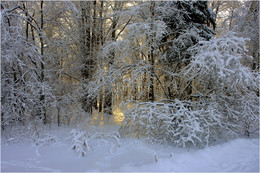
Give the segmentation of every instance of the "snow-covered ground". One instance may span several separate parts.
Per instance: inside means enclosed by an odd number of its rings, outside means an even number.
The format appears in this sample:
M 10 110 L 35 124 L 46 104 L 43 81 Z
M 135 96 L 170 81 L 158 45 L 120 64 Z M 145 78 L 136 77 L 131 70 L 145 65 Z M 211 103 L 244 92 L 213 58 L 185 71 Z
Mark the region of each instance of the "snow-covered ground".
M 120 146 L 113 145 L 113 143 L 107 143 L 103 142 L 97 143 L 92 143 L 91 150 L 87 152 L 87 156 L 80 157 L 78 153 L 71 149 L 71 141 L 67 138 L 71 129 L 61 128 L 48 131 L 56 136 L 56 141 L 42 147 L 37 151 L 36 146 L 27 142 L 11 143 L 7 143 L 2 140 L 1 157 L 1 172 L 9 171 L 14 172 L 20 171 L 27 172 L 31 171 L 36 172 L 41 172 L 45 171 L 52 172 L 61 172 L 65 171 L 74 172 L 80 172 L 84 171 L 89 172 L 93 171 L 97 172 L 101 171 L 132 172 L 165 172 L 163 171 L 172 172 L 205 172 L 226 172 L 230 171 L 235 172 L 259 172 L 259 139 L 244 139 L 242 138 L 230 141 L 226 143 L 213 146 L 203 149 L 190 149 L 190 150 L 172 147 L 167 145 L 151 144 L 138 139 L 124 138 L 120 138 Z M 100 128 L 99 133 L 105 133 L 109 131 L 105 128 Z

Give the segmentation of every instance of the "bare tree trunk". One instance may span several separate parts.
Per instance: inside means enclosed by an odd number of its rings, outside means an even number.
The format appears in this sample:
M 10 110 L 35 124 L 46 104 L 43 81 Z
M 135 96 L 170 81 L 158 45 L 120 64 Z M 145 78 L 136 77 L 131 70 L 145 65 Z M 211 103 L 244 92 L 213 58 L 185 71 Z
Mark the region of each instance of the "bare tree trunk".
M 155 98 L 154 93 L 154 47 L 152 45 L 154 41 L 155 34 L 153 30 L 154 30 L 154 26 L 152 22 L 150 25 L 151 32 L 153 32 L 151 40 L 149 44 L 151 45 L 150 52 L 148 52 L 148 59 L 150 63 L 151 67 L 150 65 L 149 74 L 149 101 L 153 102 Z M 151 14 L 151 18 L 153 19 L 155 14 L 154 7 L 155 9 L 155 2 L 151 2 L 150 10 Z
M 100 3 L 100 9 L 99 13 L 100 21 L 99 31 L 98 35 L 99 34 L 97 42 L 99 43 L 100 47 L 103 45 L 103 11 L 104 3 L 102 0 Z M 103 90 L 101 90 L 101 92 L 99 94 L 99 102 L 98 111 L 101 112 L 102 112 L 103 104 Z M 101 68 L 103 68 L 103 64 L 102 63 L 104 62 L 100 61 L 99 64 Z
M 44 21 L 43 12 L 43 3 L 45 2 L 41 1 L 40 4 L 40 13 L 41 17 L 40 28 L 39 37 L 40 35 L 40 51 L 42 59 L 41 62 L 41 76 L 40 74 L 41 79 L 41 83 L 43 83 L 45 78 L 44 72 L 45 68 L 44 63 L 44 49 L 43 32 Z M 40 110 L 41 114 L 41 117 L 44 124 L 46 124 L 46 119 L 47 119 L 46 115 L 45 100 L 45 96 L 42 90 L 40 93 L 40 103 L 41 109 L 40 107 L 41 111 Z
M 57 117 L 58 115 L 57 120 L 58 126 L 60 126 L 60 105 L 58 108 L 58 114 Z
M 99 34 L 100 38 L 99 37 L 100 45 L 101 47 L 104 43 L 103 40 L 104 42 L 103 38 L 104 40 L 103 35 L 103 14 L 104 2 L 103 1 L 99 2 L 101 3 L 100 6 L 100 14 L 99 12 L 100 20 L 100 30 Z
M 257 70 L 259 67 L 259 57 L 260 59 L 259 50 L 259 35 L 258 38 L 256 42 L 254 42 L 252 46 L 253 46 L 252 55 L 254 59 L 254 61 L 252 65 L 252 70 Z M 253 21 L 260 21 L 259 20 L 259 1 L 252 1 L 250 7 L 250 11 L 252 15 L 253 13 Z M 250 18 L 248 15 L 247 21 L 251 19 Z M 259 30 L 259 24 L 258 26 L 258 32 Z M 257 19 L 258 17 L 258 20 Z
M 28 11 L 27 13 L 26 7 L 24 3 L 26 2 L 23 2 L 23 7 L 26 11 L 25 13 L 26 19 L 27 20 L 26 23 L 26 30 L 25 28 L 26 34 L 26 40 L 28 43 L 29 33 L 29 20 L 30 20 L 28 16 Z
M 80 2 L 81 8 L 81 26 L 82 42 L 81 49 L 83 57 L 82 56 L 82 61 L 84 65 L 83 69 L 82 70 L 82 75 L 83 79 L 87 82 L 92 76 L 92 71 L 93 61 L 91 55 L 91 40 L 92 42 L 91 35 L 91 20 L 90 22 L 91 12 L 90 3 L 93 3 L 91 2 Z M 88 94 L 85 94 L 82 99 L 82 109 L 87 112 L 90 113 L 92 113 L 92 101 L 89 97 L 88 99 Z
M 93 23 L 92 32 L 92 49 L 91 53 L 92 57 L 91 66 L 92 66 L 91 73 L 91 78 L 94 73 L 96 69 L 97 63 L 97 53 L 99 45 L 98 44 L 99 30 L 98 26 L 97 17 L 97 1 L 95 0 L 93 2 L 93 15 L 92 19 Z M 95 109 L 98 109 L 97 102 L 97 97 L 91 99 L 91 110 L 93 105 Z

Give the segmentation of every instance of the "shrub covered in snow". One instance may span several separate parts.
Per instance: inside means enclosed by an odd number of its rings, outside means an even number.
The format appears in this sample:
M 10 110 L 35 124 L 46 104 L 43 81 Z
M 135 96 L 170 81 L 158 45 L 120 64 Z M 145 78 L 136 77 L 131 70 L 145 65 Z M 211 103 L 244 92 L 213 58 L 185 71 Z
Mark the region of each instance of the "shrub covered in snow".
M 88 136 L 87 132 L 79 129 L 74 129 L 69 133 L 73 136 L 72 139 L 72 149 L 76 151 L 77 152 L 79 152 L 81 156 L 85 156 L 86 154 L 87 149 L 88 151 L 91 150 L 90 146 L 88 144 Z
M 214 105 L 209 105 L 207 110 L 200 108 L 194 109 L 195 103 L 187 101 L 181 101 L 177 99 L 169 103 L 157 102 L 145 102 L 141 103 L 137 102 L 132 108 L 125 112 L 126 117 L 125 124 L 121 127 L 120 132 L 125 135 L 128 132 L 132 133 L 136 133 L 141 136 L 146 136 L 150 139 L 157 142 L 168 142 L 182 147 L 199 146 L 204 146 L 209 144 L 209 140 L 213 140 L 214 139 L 211 133 L 211 131 L 221 126 L 221 116 L 213 109 Z M 123 131 L 127 128 L 127 131 Z
M 244 62 L 252 57 L 248 56 L 245 42 L 247 39 L 236 36 L 236 33 L 230 32 L 225 35 L 225 36 L 207 41 L 202 41 L 198 43 L 198 45 L 191 48 L 190 49 L 194 54 L 190 63 L 183 71 L 183 75 L 188 79 L 193 81 L 193 86 L 194 93 L 199 99 L 208 97 L 207 101 L 212 103 L 214 102 L 216 106 L 215 108 L 223 118 L 226 127 L 237 133 L 244 133 L 248 136 L 258 131 L 259 109 L 259 72 L 254 71 L 247 67 Z
M 70 135 L 72 145 L 72 149 L 81 154 L 79 155 L 82 156 L 86 156 L 88 151 L 94 151 L 95 146 L 100 145 L 108 145 L 111 147 L 110 152 L 112 152 L 118 147 L 120 147 L 120 142 L 119 138 L 120 136 L 118 132 L 106 133 L 91 133 L 85 130 L 79 128 L 77 129 L 73 129 L 70 133 L 71 137 Z

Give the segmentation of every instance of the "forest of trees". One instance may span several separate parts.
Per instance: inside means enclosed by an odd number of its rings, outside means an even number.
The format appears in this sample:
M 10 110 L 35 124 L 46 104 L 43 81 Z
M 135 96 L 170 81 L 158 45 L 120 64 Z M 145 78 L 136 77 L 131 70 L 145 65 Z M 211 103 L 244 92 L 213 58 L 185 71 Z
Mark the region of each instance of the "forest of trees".
M 1 119 L 2 133 L 10 133 L 10 128 L 19 127 L 37 127 L 51 124 L 68 125 L 73 121 L 76 123 L 92 117 L 93 111 L 101 112 L 107 115 L 112 115 L 115 108 L 120 107 L 125 117 L 119 130 L 121 135 L 147 136 L 152 140 L 159 142 L 167 142 L 183 147 L 192 145 L 199 146 L 205 146 L 220 139 L 227 139 L 234 136 L 243 135 L 249 136 L 258 134 L 259 116 L 259 1 L 215 1 L 103 1 L 99 0 L 89 1 L 42 1 L 1 1 Z

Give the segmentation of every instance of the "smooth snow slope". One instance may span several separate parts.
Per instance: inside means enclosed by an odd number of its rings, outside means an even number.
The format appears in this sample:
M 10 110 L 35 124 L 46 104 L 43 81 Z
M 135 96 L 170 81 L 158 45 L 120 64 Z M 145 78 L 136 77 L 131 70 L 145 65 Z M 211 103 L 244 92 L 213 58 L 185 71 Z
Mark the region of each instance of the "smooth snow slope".
M 112 148 L 110 144 L 101 143 L 97 145 L 92 146 L 93 151 L 88 151 L 86 157 L 79 157 L 79 154 L 72 150 L 70 142 L 63 139 L 68 135 L 68 131 L 61 132 L 56 132 L 54 133 L 59 134 L 57 142 L 44 146 L 39 149 L 39 153 L 35 152 L 35 146 L 25 142 L 22 143 L 2 144 L 1 153 L 2 158 L 1 163 L 1 171 L 4 172 L 8 171 L 15 172 L 21 171 L 26 172 L 42 172 L 46 171 L 51 172 L 61 172 L 65 171 L 74 172 L 80 172 L 84 171 L 89 172 L 109 171 L 140 172 L 165 172 L 163 171 L 172 172 L 194 172 L 205 172 L 225 172 L 229 171 L 236 172 L 259 172 L 259 143 L 258 139 L 239 139 L 233 140 L 224 144 L 213 146 L 199 150 L 191 150 L 176 148 L 167 145 L 149 144 L 137 139 L 126 138 L 121 140 L 120 147 L 116 147 Z

